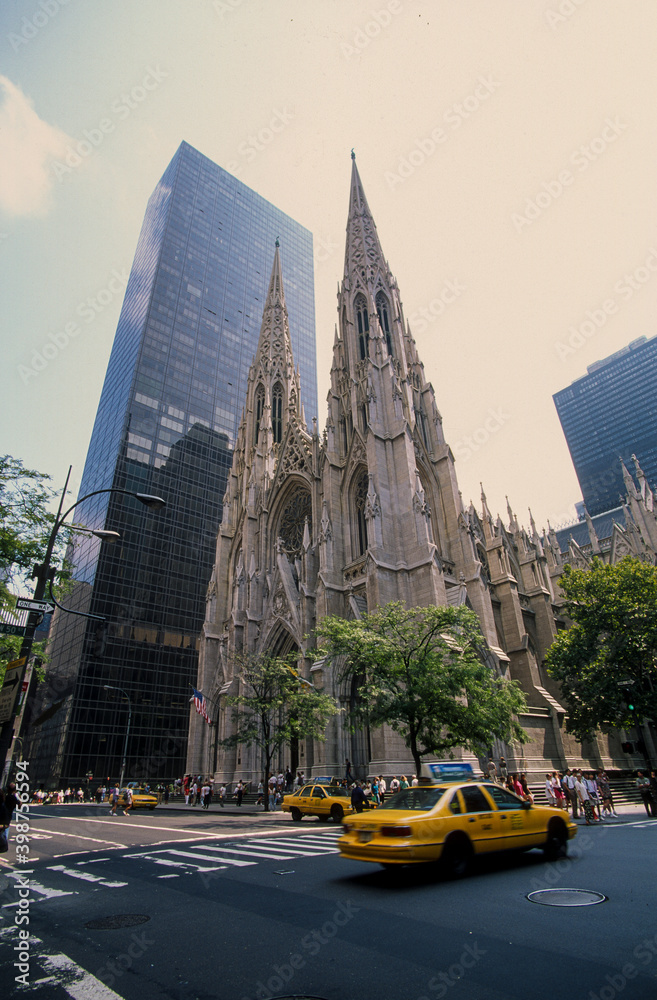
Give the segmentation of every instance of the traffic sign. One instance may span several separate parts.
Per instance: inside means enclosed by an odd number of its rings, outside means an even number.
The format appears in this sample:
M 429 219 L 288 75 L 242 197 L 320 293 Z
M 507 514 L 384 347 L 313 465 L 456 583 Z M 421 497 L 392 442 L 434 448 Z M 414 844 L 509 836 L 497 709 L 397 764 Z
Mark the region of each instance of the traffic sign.
M 16 602 L 16 609 L 40 612 L 44 614 L 48 614 L 53 613 L 55 609 L 55 605 L 46 601 L 38 601 L 27 598 L 18 598 Z
M 26 627 L 12 624 L 4 622 L 0 622 L 0 634 L 7 634 L 11 635 L 24 636 L 26 632 Z

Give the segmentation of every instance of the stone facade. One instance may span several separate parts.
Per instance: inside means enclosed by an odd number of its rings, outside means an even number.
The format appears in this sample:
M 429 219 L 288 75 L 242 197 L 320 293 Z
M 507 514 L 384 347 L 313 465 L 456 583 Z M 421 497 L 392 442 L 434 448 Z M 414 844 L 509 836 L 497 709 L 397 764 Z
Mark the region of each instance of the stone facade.
M 331 613 L 349 618 L 396 599 L 412 606 L 467 603 L 478 615 L 486 645 L 482 652 L 492 671 L 520 680 L 530 707 L 519 720 L 531 738 L 525 747 L 495 745 L 492 752 L 505 755 L 511 768 L 538 775 L 548 767 L 583 766 L 628 767 L 628 757 L 620 750 L 621 732 L 582 747 L 566 734 L 558 688 L 542 667 L 545 654 L 563 620 L 558 584 L 564 561 L 552 530 L 539 533 L 530 514 L 530 530 L 521 527 L 509 506 L 507 523 L 492 517 L 482 488 L 480 512 L 461 501 L 453 454 L 444 436 L 441 416 L 403 312 L 398 286 L 384 257 L 354 159 L 352 169 L 344 273 L 339 289 L 326 427 L 320 440 L 316 423 L 308 430 L 301 405 L 299 379 L 292 356 L 279 249 L 277 245 L 256 357 L 250 370 L 247 395 L 224 504 L 200 650 L 198 687 L 207 696 L 212 726 L 192 710 L 187 771 L 215 775 L 216 781 L 257 780 L 261 773 L 255 751 L 245 748 L 223 750 L 217 742 L 231 733 L 232 713 L 224 698 L 239 692 L 233 666 L 235 652 L 300 653 L 304 676 L 348 709 L 354 692 L 339 683 L 332 662 L 313 662 L 306 656 L 315 623 Z M 351 759 L 357 774 L 412 772 L 412 760 L 400 736 L 387 729 L 349 733 L 343 712 L 329 723 L 326 742 L 302 741 L 277 762 L 310 775 L 343 775 L 345 758 Z M 657 552 L 657 525 L 644 480 L 637 491 L 628 473 L 628 499 L 647 554 Z M 640 546 L 628 527 L 626 545 Z M 615 549 L 626 554 L 619 536 Z

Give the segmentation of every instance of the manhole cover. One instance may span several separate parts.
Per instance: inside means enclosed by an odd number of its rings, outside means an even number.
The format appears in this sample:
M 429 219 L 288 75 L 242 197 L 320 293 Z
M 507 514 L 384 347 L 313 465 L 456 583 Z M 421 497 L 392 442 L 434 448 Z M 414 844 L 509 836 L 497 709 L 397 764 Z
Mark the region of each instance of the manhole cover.
M 83 926 L 88 929 L 118 929 L 136 926 L 144 923 L 150 920 L 150 916 L 137 914 L 124 914 L 95 919 L 88 922 Z
M 592 905 L 605 902 L 608 898 L 604 894 L 595 891 L 569 888 L 559 888 L 541 890 L 530 893 L 526 898 L 532 902 L 545 905 L 567 907 Z

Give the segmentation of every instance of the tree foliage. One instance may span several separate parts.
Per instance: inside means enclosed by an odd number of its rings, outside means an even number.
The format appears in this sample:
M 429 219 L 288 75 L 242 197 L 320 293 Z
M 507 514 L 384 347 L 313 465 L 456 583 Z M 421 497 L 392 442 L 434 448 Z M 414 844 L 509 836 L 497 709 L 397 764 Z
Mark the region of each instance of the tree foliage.
M 589 571 L 565 567 L 560 583 L 565 600 L 564 610 L 573 627 L 559 633 L 547 654 L 546 662 L 549 674 L 559 681 L 568 711 L 568 728 L 579 740 L 590 738 L 597 728 L 630 727 L 646 718 L 657 719 L 657 567 L 627 556 L 615 566 L 606 565 L 596 558 Z
M 400 602 L 393 602 L 356 621 L 327 616 L 316 629 L 323 648 L 320 654 L 345 658 L 344 675 L 356 680 L 357 696 L 353 722 L 378 727 L 386 724 L 402 735 L 413 757 L 418 775 L 422 756 L 443 755 L 459 745 L 483 755 L 494 738 L 527 742 L 527 736 L 514 717 L 526 707 L 524 697 L 517 683 L 498 677 L 482 659 L 486 645 L 475 613 L 466 607 L 431 607 L 406 609 Z
M 16 592 L 31 593 L 29 582 L 34 564 L 43 561 L 49 537 L 57 516 L 52 509 L 59 494 L 49 485 L 50 477 L 35 470 L 26 469 L 21 460 L 8 455 L 0 456 L 0 603 L 3 609 L 11 611 L 15 608 Z M 4 664 L 18 656 L 22 640 L 17 636 L 0 635 L 0 684 L 4 673 Z M 69 579 L 70 573 L 62 558 L 68 534 L 63 531 L 58 539 L 56 553 L 63 560 L 57 578 L 60 586 Z M 32 651 L 38 656 L 43 656 L 42 643 L 35 643 Z
M 297 667 L 283 659 L 266 655 L 243 655 L 236 663 L 241 693 L 227 698 L 227 703 L 234 707 L 233 719 L 235 724 L 235 733 L 220 743 L 227 748 L 242 745 L 258 747 L 261 753 L 263 780 L 265 791 L 271 772 L 272 760 L 294 739 L 310 738 L 324 741 L 327 722 L 339 710 L 334 700 L 301 678 Z M 265 809 L 269 808 L 265 795 Z

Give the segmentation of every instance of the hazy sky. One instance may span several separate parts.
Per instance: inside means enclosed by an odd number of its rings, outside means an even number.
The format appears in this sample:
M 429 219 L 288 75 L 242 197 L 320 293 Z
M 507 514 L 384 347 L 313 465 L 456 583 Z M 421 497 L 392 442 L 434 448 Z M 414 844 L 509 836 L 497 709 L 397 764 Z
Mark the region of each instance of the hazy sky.
M 505 493 L 524 524 L 530 506 L 539 526 L 572 518 L 579 490 L 551 395 L 585 373 L 586 366 L 642 335 L 653 336 L 657 296 L 657 119 L 657 5 L 654 0 L 314 0 L 4 0 L 0 6 L 0 255 L 4 406 L 1 448 L 62 482 L 70 463 L 77 491 L 125 287 L 148 197 L 183 138 L 314 232 L 320 424 L 324 426 L 338 283 L 342 276 L 351 148 L 355 147 L 364 187 L 428 377 L 433 382 L 464 498 L 478 500 L 482 480 L 492 512 L 505 512 Z

